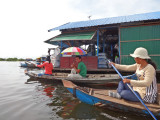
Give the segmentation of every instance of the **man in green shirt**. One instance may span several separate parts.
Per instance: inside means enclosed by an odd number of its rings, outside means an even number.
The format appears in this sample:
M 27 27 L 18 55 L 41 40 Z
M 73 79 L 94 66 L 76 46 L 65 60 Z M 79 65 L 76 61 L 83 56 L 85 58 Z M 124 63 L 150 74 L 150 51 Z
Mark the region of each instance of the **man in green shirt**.
M 71 74 L 68 75 L 68 77 L 77 78 L 81 78 L 86 77 L 87 71 L 86 65 L 82 62 L 82 60 L 81 56 L 76 56 L 75 60 L 78 64 L 78 68 L 74 65 L 76 64 L 72 64 L 71 67 L 74 69 L 71 70 Z M 77 74 L 76 75 L 76 73 L 77 73 Z

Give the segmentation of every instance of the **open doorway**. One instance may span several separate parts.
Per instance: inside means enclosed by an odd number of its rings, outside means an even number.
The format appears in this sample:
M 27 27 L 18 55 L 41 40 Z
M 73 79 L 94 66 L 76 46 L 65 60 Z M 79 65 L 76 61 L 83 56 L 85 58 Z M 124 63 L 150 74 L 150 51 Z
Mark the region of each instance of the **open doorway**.
M 109 59 L 114 62 L 118 62 L 119 64 L 119 61 L 117 61 L 117 58 L 119 58 L 119 41 L 118 32 L 118 28 L 109 28 L 111 29 L 106 29 L 101 32 L 102 36 L 101 34 L 101 40 L 99 44 L 100 44 L 99 49 L 99 53 L 106 53 L 107 60 L 108 59 Z

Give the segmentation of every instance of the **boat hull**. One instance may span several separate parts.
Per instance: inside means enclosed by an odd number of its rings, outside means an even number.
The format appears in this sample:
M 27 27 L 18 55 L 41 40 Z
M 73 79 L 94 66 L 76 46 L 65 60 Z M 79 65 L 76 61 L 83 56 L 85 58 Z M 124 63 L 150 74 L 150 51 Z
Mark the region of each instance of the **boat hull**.
M 94 105 L 100 107 L 109 109 L 119 111 L 127 112 L 131 112 L 137 114 L 139 113 L 143 115 L 150 115 L 147 110 L 143 109 L 142 111 L 142 109 L 138 109 L 136 108 L 130 107 L 115 103 L 111 101 L 103 100 L 93 96 L 87 94 L 79 90 L 76 90 L 76 94 L 74 95 L 75 91 L 74 93 L 75 90 L 71 88 L 67 88 L 67 90 L 71 93 L 77 98 L 82 102 L 87 104 Z M 160 113 L 154 113 L 155 116 L 160 117 Z
M 32 72 L 28 72 L 30 71 L 25 70 L 25 74 L 32 78 L 39 80 L 39 79 L 44 80 L 48 80 L 52 81 L 52 80 L 56 81 L 56 80 L 60 81 L 66 79 L 64 80 L 72 81 L 72 82 L 83 86 L 84 84 L 86 85 L 101 86 L 117 86 L 117 85 L 120 80 L 118 77 L 107 77 L 109 78 L 103 77 L 102 79 L 102 77 L 98 79 L 99 78 L 83 78 L 79 79 L 67 78 L 67 74 L 63 73 L 53 73 L 53 75 L 49 76 L 50 75 L 37 76 L 39 75 Z
M 116 111 L 129 112 L 134 114 L 150 115 L 144 106 L 139 102 L 135 102 L 127 101 L 122 99 L 118 99 L 108 96 L 108 90 L 92 89 L 94 88 L 82 87 L 78 86 L 73 83 L 69 81 L 64 80 L 62 81 L 64 86 L 65 87 L 66 87 L 68 91 L 72 94 L 73 94 L 74 97 L 78 98 L 81 102 L 92 105 L 104 108 L 111 109 Z M 157 104 L 146 104 L 153 114 L 159 118 L 160 118 L 160 106 Z

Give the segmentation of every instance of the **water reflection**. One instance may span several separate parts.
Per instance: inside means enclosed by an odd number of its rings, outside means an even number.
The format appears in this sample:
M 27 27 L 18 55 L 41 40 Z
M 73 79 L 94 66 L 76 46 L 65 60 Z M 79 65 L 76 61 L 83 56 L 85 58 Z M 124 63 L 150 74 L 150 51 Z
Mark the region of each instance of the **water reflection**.
M 54 86 L 46 85 L 43 91 L 47 93 L 45 95 L 51 98 L 52 96 L 53 98 L 53 91 L 55 90 Z
M 124 112 L 115 112 L 116 110 L 103 109 L 83 103 L 82 103 L 77 99 L 72 96 L 73 95 L 69 93 L 66 88 L 65 89 L 60 81 L 60 83 L 54 82 L 50 83 L 50 81 L 45 80 L 41 80 L 29 78 L 27 81 L 27 85 L 29 83 L 33 84 L 38 83 L 40 84 L 37 86 L 36 87 L 36 92 L 39 93 L 37 92 L 41 93 L 37 96 L 39 96 L 38 101 L 45 102 L 43 101 L 47 101 L 46 104 L 48 107 L 52 109 L 52 113 L 53 113 L 52 117 L 49 119 L 55 119 L 55 115 L 62 119 L 78 119 L 97 120 L 134 120 L 139 118 L 138 114 L 137 116 L 127 113 L 127 114 Z M 146 119 L 145 117 L 141 116 L 141 120 Z M 45 96 L 48 98 L 43 98 L 42 96 Z M 42 97 L 42 101 L 41 98 L 41 96 Z M 130 117 L 131 116 L 133 117 Z
M 24 74 L 24 68 L 20 68 L 18 62 L 0 62 L 0 109 L 0 120 L 30 120 L 28 119 L 35 120 L 61 120 L 65 119 L 82 120 L 135 120 L 137 119 L 146 120 L 146 117 L 136 115 L 131 113 L 119 112 L 118 112 L 114 110 L 104 109 L 93 106 L 83 103 L 82 103 L 77 99 L 72 96 L 67 90 L 68 89 L 64 88 L 61 82 L 58 83 L 53 81 L 41 80 L 34 79 L 30 78 Z M 38 69 L 37 69 L 31 69 L 29 70 L 38 73 L 42 71 Z M 147 116 L 148 119 L 152 119 L 151 118 Z
M 38 83 L 40 83 L 36 88 L 37 93 L 36 96 L 39 96 L 38 99 L 41 99 L 42 96 L 43 95 L 47 96 L 50 100 L 46 105 L 53 109 L 51 110 L 56 113 L 60 118 L 67 119 L 72 119 L 70 118 L 77 119 L 95 119 L 95 115 L 94 112 L 95 107 L 93 106 L 82 103 L 77 99 L 72 96 L 73 95 L 69 93 L 66 88 L 65 89 L 61 83 L 54 83 L 50 84 L 40 80 L 37 80 Z M 29 83 L 34 83 L 37 81 L 34 79 L 29 78 L 27 81 L 27 85 Z M 40 92 L 42 94 L 37 94 Z M 45 98 L 42 99 L 44 100 Z

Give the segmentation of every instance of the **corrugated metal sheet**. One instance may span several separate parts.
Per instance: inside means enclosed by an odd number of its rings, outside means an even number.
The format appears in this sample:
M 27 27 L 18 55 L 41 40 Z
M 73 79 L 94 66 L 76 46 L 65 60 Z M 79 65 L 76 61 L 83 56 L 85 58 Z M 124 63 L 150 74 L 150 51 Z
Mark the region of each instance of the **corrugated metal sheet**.
M 134 64 L 135 64 L 134 58 L 133 58 L 129 56 L 121 56 L 121 64 L 129 65 Z
M 134 63 L 134 61 L 129 55 L 134 52 L 135 49 L 139 47 L 143 47 L 147 49 L 149 55 L 152 59 L 157 65 L 158 69 L 160 69 L 160 62 L 159 64 L 160 58 L 160 25 L 154 25 L 150 26 L 142 26 L 136 27 L 122 28 L 120 29 L 121 39 L 120 43 L 121 53 L 121 63 L 124 64 L 130 64 Z
M 124 32 L 121 32 L 121 41 L 125 41 L 140 40 L 155 39 L 160 39 L 160 25 L 154 25 L 152 26 L 148 26 L 134 27 L 127 29 L 129 28 L 122 28 L 120 29 Z
M 160 69 L 160 61 L 159 63 L 160 59 L 160 56 L 151 56 L 151 58 L 156 64 L 159 71 Z
M 121 43 L 121 55 L 129 55 L 129 54 L 134 52 L 134 50 L 138 47 L 143 47 L 147 49 L 148 50 L 150 51 L 148 51 L 149 55 L 160 55 L 160 40 L 154 40 L 156 41 L 152 40 L 150 41 L 144 41 L 130 42 L 125 42 Z
M 52 29 L 48 30 L 49 32 L 55 30 L 60 30 L 74 28 L 86 27 L 93 26 L 104 25 L 113 24 L 124 23 L 137 21 L 152 20 L 156 19 L 160 19 L 160 12 L 154 12 L 150 13 L 138 14 L 126 16 L 115 17 L 107 18 L 92 20 L 84 21 L 74 22 L 70 22 L 65 24 L 58 27 L 56 27 Z

